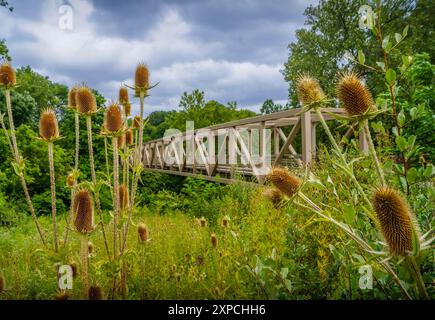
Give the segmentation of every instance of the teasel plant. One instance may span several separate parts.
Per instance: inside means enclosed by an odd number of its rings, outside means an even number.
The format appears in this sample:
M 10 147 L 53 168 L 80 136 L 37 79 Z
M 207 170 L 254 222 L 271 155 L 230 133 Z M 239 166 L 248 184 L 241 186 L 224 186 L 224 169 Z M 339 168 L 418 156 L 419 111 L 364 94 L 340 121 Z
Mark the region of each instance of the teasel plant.
M 119 149 L 118 145 L 119 139 L 124 133 L 124 125 L 120 107 L 117 103 L 111 103 L 106 109 L 104 123 L 104 132 L 101 133 L 112 138 L 113 158 L 113 211 L 114 209 L 113 218 L 113 258 L 117 260 L 118 254 L 118 220 L 120 217 L 120 207 L 119 184 Z
M 308 112 L 312 109 L 314 110 L 327 136 L 331 143 L 336 154 L 338 155 L 340 162 L 336 163 L 351 180 L 357 188 L 359 193 L 362 197 L 366 205 L 370 210 L 366 211 L 373 223 L 376 219 L 371 212 L 372 204 L 367 194 L 356 177 L 353 170 L 353 161 L 348 162 L 343 152 L 336 141 L 324 118 L 321 107 L 329 103 L 334 100 L 327 98 L 320 85 L 316 79 L 307 74 L 301 74 L 297 81 L 297 89 L 298 97 L 303 107 L 303 112 Z M 372 117 L 378 114 L 377 112 L 372 113 L 373 105 L 370 93 L 365 87 L 354 95 L 353 108 L 351 112 L 345 108 L 351 117 L 340 117 L 340 119 L 351 120 L 355 120 L 364 118 L 368 116 Z M 337 92 L 339 92 L 341 80 L 339 80 L 338 83 Z M 330 113 L 331 115 L 337 118 L 336 114 Z M 361 114 L 357 114 L 357 112 L 361 112 Z
M 92 197 L 88 189 L 79 189 L 75 194 L 72 204 L 74 215 L 74 227 L 80 236 L 80 253 L 82 269 L 81 272 L 83 284 L 84 297 L 87 295 L 89 288 L 89 235 L 94 229 L 94 209 Z
M 86 118 L 86 123 L 88 143 L 89 155 L 91 170 L 91 174 L 93 186 L 93 190 L 95 198 L 95 202 L 99 216 L 100 224 L 102 231 L 106 252 L 109 258 L 111 257 L 107 239 L 105 229 L 99 196 L 97 181 L 95 170 L 93 146 L 92 119 L 92 115 L 98 112 L 97 107 L 96 99 L 94 94 L 90 88 L 84 85 L 77 88 L 76 97 L 76 106 L 78 113 Z
M 16 74 L 12 66 L 8 63 L 0 64 L 0 87 L 4 89 L 4 93 L 6 102 L 7 115 L 9 124 L 10 134 L 8 131 L 4 122 L 4 114 L 0 115 L 0 122 L 6 137 L 14 161 L 12 163 L 15 172 L 19 178 L 25 197 L 28 207 L 42 243 L 46 249 L 47 244 L 43 230 L 37 218 L 33 203 L 30 196 L 25 178 L 25 161 L 21 156 L 18 148 L 15 131 L 15 127 L 13 117 L 11 97 L 11 90 L 17 87 Z
M 305 182 L 300 179 L 284 168 L 277 167 L 271 170 L 268 176 L 269 181 L 281 192 L 283 197 L 287 199 L 285 204 L 292 202 L 315 213 L 323 220 L 335 225 L 355 242 L 359 248 L 368 254 L 372 255 L 374 260 L 382 266 L 387 273 L 389 273 L 404 295 L 409 299 L 414 299 L 389 263 L 392 257 L 399 255 L 406 255 L 405 259 L 410 274 L 413 278 L 419 293 L 420 298 L 426 299 L 427 295 L 424 284 L 415 257 L 423 250 L 429 249 L 433 239 L 426 240 L 429 233 L 423 236 L 419 236 L 418 226 L 405 201 L 394 190 L 384 187 L 380 187 L 376 193 L 373 201 L 373 205 L 376 215 L 376 222 L 375 226 L 379 229 L 386 239 L 389 252 L 378 252 L 366 241 L 349 225 L 333 218 L 329 212 L 323 209 L 315 203 L 307 196 L 301 190 Z M 296 198 L 300 198 L 304 203 L 297 202 Z
M 60 139 L 57 117 L 53 109 L 48 108 L 42 111 L 40 118 L 39 125 L 39 131 L 40 139 L 46 142 L 48 147 L 48 156 L 50 179 L 51 192 L 52 208 L 52 215 L 53 235 L 54 249 L 56 253 L 58 250 L 58 243 L 56 199 L 56 189 L 55 178 L 54 159 L 53 150 L 54 146 L 54 142 Z
M 138 243 L 140 247 L 141 259 L 141 266 L 142 286 L 142 292 L 144 292 L 145 284 L 145 246 L 150 240 L 148 227 L 144 223 L 140 223 L 137 225 Z M 145 295 L 143 294 L 142 298 L 144 299 Z
M 68 175 L 67 180 L 67 185 L 71 190 L 71 202 L 74 197 L 74 193 L 77 185 L 77 181 L 79 174 L 79 164 L 80 142 L 80 125 L 79 112 L 77 111 L 77 107 L 76 96 L 78 87 L 74 86 L 70 90 L 68 94 L 68 109 L 74 113 L 75 127 L 75 155 L 74 170 Z M 70 209 L 70 214 L 67 218 L 67 228 L 65 229 L 64 242 L 64 247 L 67 244 L 70 227 L 70 225 L 72 218 L 72 212 Z
M 149 96 L 149 90 L 157 86 L 158 82 L 150 87 L 149 76 L 149 68 L 143 63 L 139 63 L 136 68 L 135 75 L 135 81 L 134 86 L 126 86 L 135 91 L 135 96 L 139 98 L 140 104 L 140 111 L 138 121 L 139 121 L 138 138 L 135 149 L 133 172 L 134 173 L 131 190 L 130 199 L 131 204 L 129 208 L 127 219 L 125 226 L 124 239 L 121 248 L 120 255 L 122 256 L 126 246 L 130 222 L 134 205 L 137 188 L 142 169 L 142 164 L 141 160 L 143 144 L 144 115 L 144 99 Z

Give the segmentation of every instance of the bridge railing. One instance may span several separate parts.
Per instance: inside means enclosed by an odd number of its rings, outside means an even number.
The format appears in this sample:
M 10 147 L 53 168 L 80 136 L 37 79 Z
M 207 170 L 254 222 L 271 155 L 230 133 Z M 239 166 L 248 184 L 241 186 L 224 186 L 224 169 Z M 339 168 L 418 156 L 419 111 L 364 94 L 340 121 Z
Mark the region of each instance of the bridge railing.
M 312 112 L 304 112 L 299 108 L 229 122 L 210 126 L 205 128 L 183 132 L 173 132 L 161 138 L 144 143 L 142 159 L 145 169 L 148 170 L 186 176 L 198 177 L 213 181 L 231 183 L 239 176 L 248 177 L 262 183 L 271 167 L 277 165 L 299 165 L 311 163 L 316 156 L 316 127 L 319 121 L 317 115 Z M 321 108 L 322 114 L 327 122 L 335 118 L 329 113 L 340 114 L 345 114 L 345 110 L 340 108 Z M 296 136 L 301 132 L 301 153 L 297 152 L 293 146 Z M 360 134 L 360 149 L 367 151 L 367 144 L 362 132 Z M 351 134 L 350 129 L 346 135 Z

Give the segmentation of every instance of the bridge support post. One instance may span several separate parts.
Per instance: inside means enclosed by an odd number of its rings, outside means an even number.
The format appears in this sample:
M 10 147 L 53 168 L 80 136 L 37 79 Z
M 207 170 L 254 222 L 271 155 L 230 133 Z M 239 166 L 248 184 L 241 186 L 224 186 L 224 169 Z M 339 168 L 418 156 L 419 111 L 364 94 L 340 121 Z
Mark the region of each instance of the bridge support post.
M 308 111 L 299 116 L 301 117 L 301 125 L 302 141 L 301 146 L 302 144 L 302 159 L 305 164 L 310 164 L 312 161 L 312 150 L 313 152 L 312 143 L 312 128 L 311 113 L 312 112 Z

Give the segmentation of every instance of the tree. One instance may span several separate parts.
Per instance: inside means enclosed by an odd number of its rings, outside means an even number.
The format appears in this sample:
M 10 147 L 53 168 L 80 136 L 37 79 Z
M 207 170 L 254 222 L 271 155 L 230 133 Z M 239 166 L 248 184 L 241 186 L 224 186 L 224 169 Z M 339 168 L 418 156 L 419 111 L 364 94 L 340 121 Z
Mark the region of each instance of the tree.
M 11 57 L 10 57 L 8 48 L 7 47 L 4 39 L 3 39 L 1 40 L 0 41 L 0 60 L 11 61 Z
M 13 7 L 9 5 L 8 1 L 4 0 L 0 0 L 0 7 L 4 7 L 8 9 L 11 13 L 12 12 L 14 8 Z
M 284 107 L 280 104 L 275 104 L 272 99 L 267 99 L 263 104 L 260 110 L 261 113 L 264 114 L 268 114 L 272 113 L 286 110 L 290 109 L 290 107 L 287 103 Z
M 289 58 L 282 71 L 285 79 L 289 84 L 289 99 L 294 105 L 298 102 L 294 84 L 299 74 L 307 72 L 317 78 L 327 94 L 333 95 L 336 76 L 341 70 L 352 68 L 368 77 L 370 88 L 375 95 L 383 90 L 383 80 L 381 76 L 376 74 L 369 74 L 366 69 L 362 68 L 352 61 L 357 59 L 358 49 L 365 49 L 367 65 L 375 65 L 380 53 L 374 34 L 359 27 L 360 16 L 357 12 L 361 6 L 368 4 L 375 10 L 377 1 L 353 0 L 321 0 L 317 6 L 310 5 L 305 11 L 307 28 L 296 30 L 296 41 L 289 44 Z M 382 0 L 382 16 L 383 26 L 386 31 L 384 36 L 389 35 L 394 38 L 392 33 L 402 29 L 410 23 L 410 36 L 403 42 L 404 50 L 420 52 L 429 51 L 432 60 L 434 47 L 428 47 L 425 38 L 434 33 L 434 25 L 426 23 L 429 14 L 434 11 L 434 1 L 422 0 L 417 1 L 407 0 Z M 353 59 L 345 59 L 347 54 Z M 402 59 L 399 56 L 392 59 Z

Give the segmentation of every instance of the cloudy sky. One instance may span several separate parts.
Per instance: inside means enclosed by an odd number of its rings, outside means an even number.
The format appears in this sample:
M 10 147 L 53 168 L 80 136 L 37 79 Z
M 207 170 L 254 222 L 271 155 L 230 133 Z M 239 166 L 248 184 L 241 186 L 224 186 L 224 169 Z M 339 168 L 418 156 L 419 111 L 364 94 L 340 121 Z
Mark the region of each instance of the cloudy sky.
M 317 1 L 289 0 L 166 0 L 162 1 L 152 0 L 143 1 L 123 0 L 47 0 L 43 1 L 25 0 L 8 0 L 15 9 L 12 13 L 0 7 L 0 38 L 5 38 L 15 67 L 28 65 L 53 80 L 68 85 L 84 82 L 98 90 L 108 99 L 116 99 L 119 86 L 123 83 L 131 83 L 136 63 L 143 60 L 150 68 L 152 83 L 159 81 L 160 85 L 152 91 L 152 95 L 147 101 L 147 113 L 157 110 L 176 109 L 182 93 L 197 88 L 204 91 L 207 100 L 214 99 L 222 103 L 237 101 L 240 107 L 258 111 L 263 101 L 270 98 L 277 102 L 286 103 L 287 87 L 280 72 L 287 57 L 287 44 L 294 39 L 295 30 L 303 26 L 303 12 L 306 6 Z M 72 8 L 72 21 L 68 11 L 64 11 L 66 4 Z

